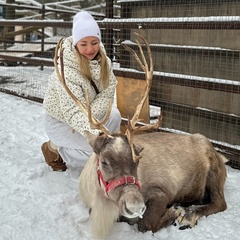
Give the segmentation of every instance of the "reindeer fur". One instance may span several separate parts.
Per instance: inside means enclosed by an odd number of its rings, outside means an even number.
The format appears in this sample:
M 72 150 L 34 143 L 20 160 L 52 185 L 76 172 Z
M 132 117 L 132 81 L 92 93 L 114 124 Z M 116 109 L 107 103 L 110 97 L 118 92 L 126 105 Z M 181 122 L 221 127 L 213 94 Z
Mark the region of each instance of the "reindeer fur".
M 207 138 L 199 134 L 187 135 L 154 132 L 145 134 L 138 134 L 134 136 L 135 152 L 139 154 L 140 146 L 144 148 L 141 153 L 142 157 L 138 163 L 133 163 L 131 149 L 125 135 L 121 135 L 112 136 L 112 139 L 105 135 L 98 137 L 94 137 L 88 133 L 87 136 L 94 152 L 86 164 L 80 176 L 80 193 L 82 201 L 91 209 L 91 219 L 94 235 L 101 237 L 107 236 L 111 230 L 115 221 L 117 221 L 122 215 L 122 208 L 136 204 L 136 209 L 140 208 L 141 204 L 145 204 L 147 208 L 142 218 L 135 218 L 123 217 L 123 219 L 131 224 L 138 223 L 138 229 L 142 232 L 148 231 L 157 232 L 158 230 L 171 224 L 177 220 L 182 228 L 195 226 L 199 218 L 225 210 L 227 206 L 224 197 L 224 187 L 226 176 L 225 162 L 228 160 L 222 155 L 217 152 Z M 97 173 L 97 160 L 102 157 L 107 160 L 108 167 L 111 169 L 110 177 L 108 172 L 104 172 L 104 167 L 100 165 L 104 174 L 106 179 L 111 180 L 127 174 L 132 174 L 140 181 L 141 187 L 141 192 L 136 186 L 130 185 L 120 186 L 110 192 L 107 197 L 99 182 Z M 133 207 L 129 212 L 133 211 Z
M 105 196 L 103 191 L 99 185 L 97 173 L 97 160 L 96 155 L 97 154 L 93 153 L 85 166 L 83 171 L 80 176 L 80 192 L 81 200 L 90 208 L 91 220 L 91 225 L 92 231 L 94 235 L 99 237 L 106 236 L 111 230 L 115 222 L 118 220 L 120 212 L 118 207 L 115 202 Z

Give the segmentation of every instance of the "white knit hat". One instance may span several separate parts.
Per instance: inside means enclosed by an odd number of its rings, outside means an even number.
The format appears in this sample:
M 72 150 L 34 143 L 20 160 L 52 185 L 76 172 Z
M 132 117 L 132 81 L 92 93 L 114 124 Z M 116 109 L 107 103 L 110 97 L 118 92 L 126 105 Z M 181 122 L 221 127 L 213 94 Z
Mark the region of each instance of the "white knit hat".
M 77 42 L 83 38 L 91 36 L 97 37 L 101 42 L 101 34 L 100 29 L 97 23 L 92 16 L 92 15 L 85 11 L 81 11 L 74 16 L 73 23 L 72 34 L 73 38 L 73 42 L 74 46 L 78 43 Z

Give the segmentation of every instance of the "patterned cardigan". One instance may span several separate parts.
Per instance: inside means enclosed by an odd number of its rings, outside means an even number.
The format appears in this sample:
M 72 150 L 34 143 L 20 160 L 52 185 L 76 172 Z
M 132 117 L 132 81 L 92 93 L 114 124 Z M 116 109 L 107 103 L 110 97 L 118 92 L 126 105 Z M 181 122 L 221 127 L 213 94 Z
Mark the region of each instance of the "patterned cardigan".
M 94 88 L 91 84 L 89 80 L 83 77 L 80 71 L 77 55 L 77 51 L 73 45 L 72 41 L 72 37 L 69 37 L 64 39 L 62 44 L 63 52 L 63 60 L 65 80 L 68 87 L 77 98 L 86 106 L 85 93 L 87 88 L 91 107 L 92 115 L 99 120 L 103 119 L 108 109 L 110 104 L 114 99 L 114 95 L 117 83 L 116 77 L 114 75 L 111 66 L 111 61 L 107 56 L 110 72 L 109 85 L 105 90 L 100 79 L 100 67 L 99 60 L 95 60 L 89 61 L 92 79 L 98 89 L 99 93 L 97 94 Z M 55 70 L 50 77 L 47 90 L 45 94 L 43 105 L 47 113 L 58 120 L 67 123 L 72 128 L 83 134 L 83 130 L 88 130 L 94 134 L 98 134 L 99 130 L 92 130 L 87 117 L 71 98 L 61 84 L 58 78 Z M 58 60 L 58 67 L 61 74 L 59 59 Z M 100 47 L 105 51 L 104 47 L 100 43 Z

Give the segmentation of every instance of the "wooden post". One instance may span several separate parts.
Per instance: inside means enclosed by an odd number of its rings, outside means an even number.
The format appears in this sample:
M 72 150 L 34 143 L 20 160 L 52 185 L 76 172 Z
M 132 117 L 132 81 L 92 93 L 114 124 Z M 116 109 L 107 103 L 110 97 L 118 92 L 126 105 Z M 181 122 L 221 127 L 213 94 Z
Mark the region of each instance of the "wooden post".
M 9 6 L 7 6 L 6 9 L 6 19 L 15 19 L 15 7 Z M 8 32 L 13 32 L 14 30 L 14 26 L 9 26 L 4 29 Z M 9 4 L 15 4 L 15 0 L 6 0 L 6 3 Z M 15 42 L 14 41 L 14 36 L 10 37 L 12 38 L 6 39 L 4 39 L 10 42 L 11 43 Z
M 106 50 L 107 54 L 112 61 L 113 57 L 113 30 L 112 28 L 110 29 L 106 29 L 106 35 L 105 33 L 106 39 L 106 43 L 105 41 L 106 46 Z M 106 18 L 113 18 L 113 0 L 107 0 L 106 3 Z

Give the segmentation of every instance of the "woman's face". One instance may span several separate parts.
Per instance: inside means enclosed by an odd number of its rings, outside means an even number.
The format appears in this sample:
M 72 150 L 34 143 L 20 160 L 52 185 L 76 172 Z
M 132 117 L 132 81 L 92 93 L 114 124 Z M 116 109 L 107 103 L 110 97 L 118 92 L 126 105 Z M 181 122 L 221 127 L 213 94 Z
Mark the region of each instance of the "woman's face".
M 89 36 L 91 37 L 86 37 L 77 42 L 76 46 L 80 54 L 84 56 L 89 60 L 92 60 L 96 56 L 99 51 L 100 46 L 100 42 L 98 38 L 97 37 L 93 37 Z

